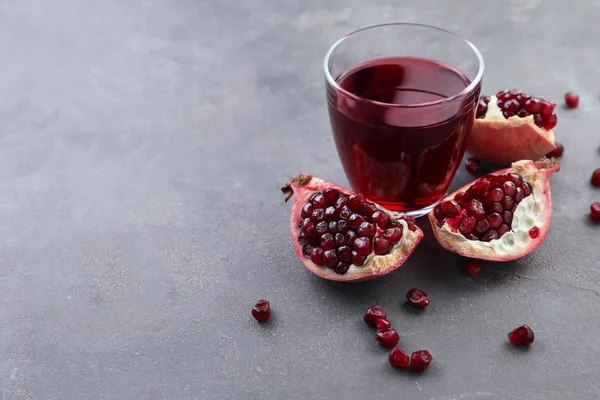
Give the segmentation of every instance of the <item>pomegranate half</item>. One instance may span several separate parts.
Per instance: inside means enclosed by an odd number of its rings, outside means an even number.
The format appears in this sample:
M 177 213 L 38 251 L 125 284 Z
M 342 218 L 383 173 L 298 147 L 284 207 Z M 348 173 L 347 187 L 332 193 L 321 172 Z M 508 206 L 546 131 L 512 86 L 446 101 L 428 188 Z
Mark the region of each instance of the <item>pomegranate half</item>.
M 347 282 L 373 279 L 396 270 L 409 256 L 423 237 L 422 231 L 416 226 L 413 218 L 407 215 L 396 214 L 376 204 L 366 200 L 362 194 L 355 194 L 339 186 L 307 174 L 300 174 L 293 178 L 282 190 L 286 201 L 294 195 L 291 213 L 291 231 L 294 250 L 302 263 L 313 273 L 328 280 Z
M 554 111 L 556 104 L 552 102 L 539 97 L 534 97 L 517 89 L 500 91 L 494 97 L 482 96 L 479 102 L 472 131 L 467 140 L 467 151 L 475 157 L 493 163 L 501 165 L 508 165 L 519 160 L 537 160 L 555 149 L 555 138 L 553 130 L 557 123 L 557 117 Z
M 501 170 L 485 176 L 449 195 L 428 215 L 436 238 L 444 248 L 470 258 L 494 261 L 506 261 L 518 259 L 533 251 L 544 239 L 549 229 L 552 211 L 552 203 L 549 184 L 549 176 L 560 169 L 560 165 L 553 159 L 544 158 L 536 162 L 525 160 L 514 163 L 511 168 Z

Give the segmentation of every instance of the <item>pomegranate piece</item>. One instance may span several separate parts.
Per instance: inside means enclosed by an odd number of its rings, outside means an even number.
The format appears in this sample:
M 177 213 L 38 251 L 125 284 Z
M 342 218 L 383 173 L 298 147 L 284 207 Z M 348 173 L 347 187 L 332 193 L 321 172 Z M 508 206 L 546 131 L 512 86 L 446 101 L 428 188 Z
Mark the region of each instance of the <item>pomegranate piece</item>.
M 520 160 L 536 160 L 555 149 L 553 128 L 557 125 L 557 118 L 554 112 L 555 104 L 542 98 L 529 95 L 517 89 L 500 91 L 494 96 L 489 97 L 487 103 L 480 101 L 472 131 L 467 140 L 467 151 L 473 156 L 479 159 L 502 165 L 507 165 Z
M 377 330 L 386 330 L 391 328 L 391 323 L 388 319 L 384 318 L 378 318 L 375 323 Z
M 366 311 L 363 318 L 366 323 L 370 325 L 374 325 L 378 319 L 385 319 L 387 318 L 387 314 L 384 310 L 377 306 L 370 306 Z
M 394 347 L 389 353 L 388 359 L 390 364 L 395 367 L 408 367 L 410 361 L 410 357 L 401 349 Z
M 516 345 L 523 346 L 530 345 L 534 340 L 534 333 L 531 328 L 526 325 L 524 325 L 515 329 L 508 334 L 508 338 L 511 344 Z
M 426 308 L 429 304 L 429 299 L 426 293 L 422 290 L 415 288 L 411 288 L 407 293 L 406 297 L 409 304 L 418 309 L 422 309 Z
M 416 226 L 413 218 L 407 215 L 399 215 L 371 202 L 362 195 L 353 193 L 346 189 L 307 174 L 300 174 L 282 188 L 286 202 L 293 196 L 291 216 L 291 230 L 293 247 L 300 261 L 313 273 L 328 280 L 348 282 L 372 279 L 385 275 L 399 268 L 413 251 L 423 236 L 423 232 Z
M 472 277 L 476 277 L 480 275 L 480 268 L 479 264 L 476 260 L 470 259 L 465 263 L 464 272 L 467 276 Z
M 399 340 L 399 335 L 396 330 L 392 329 L 388 329 L 384 330 L 379 330 L 376 335 L 376 340 L 380 343 L 387 347 L 391 348 L 396 346 Z
M 412 353 L 410 363 L 410 367 L 411 371 L 416 372 L 421 372 L 425 370 L 430 364 L 432 360 L 432 356 L 430 352 L 426 350 L 420 350 Z
M 591 179 L 591 184 L 594 186 L 600 186 L 600 167 L 593 172 Z
M 476 158 L 469 158 L 466 164 L 466 168 L 469 173 L 474 174 L 480 169 L 481 165 L 481 161 Z
M 444 248 L 469 258 L 494 261 L 507 261 L 520 258 L 531 252 L 544 240 L 550 225 L 552 206 L 549 184 L 549 176 L 561 168 L 555 159 L 543 159 L 537 162 L 526 160 L 513 163 L 511 168 L 495 172 L 467 185 L 444 199 L 429 215 L 430 222 L 436 238 Z M 461 210 L 453 216 L 444 212 L 443 209 Z M 473 226 L 473 218 L 476 222 Z
M 270 305 L 268 301 L 266 300 L 259 300 L 255 305 L 252 310 L 252 314 L 255 319 L 260 322 L 266 321 L 270 316 Z
M 556 148 L 547 154 L 546 153 L 546 157 L 550 158 L 552 157 L 557 158 L 562 157 L 562 156 L 564 152 L 564 148 L 563 144 L 557 142 L 556 144 L 555 142 Z
M 579 96 L 576 94 L 572 92 L 567 92 L 564 97 L 565 99 L 565 103 L 568 108 L 574 108 L 578 107 L 579 101 Z
M 590 207 L 590 214 L 593 220 L 600 222 L 600 202 L 594 202 Z

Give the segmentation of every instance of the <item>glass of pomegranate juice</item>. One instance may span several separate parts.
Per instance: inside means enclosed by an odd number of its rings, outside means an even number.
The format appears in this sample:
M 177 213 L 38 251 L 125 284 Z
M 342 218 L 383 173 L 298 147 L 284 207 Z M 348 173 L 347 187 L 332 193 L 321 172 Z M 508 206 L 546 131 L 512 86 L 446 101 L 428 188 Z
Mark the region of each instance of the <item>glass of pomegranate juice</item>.
M 362 193 L 369 199 L 393 210 L 406 212 L 416 217 L 426 214 L 446 193 L 464 154 L 466 137 L 470 133 L 479 97 L 484 67 L 482 56 L 473 44 L 461 37 L 444 30 L 420 24 L 397 23 L 368 27 L 348 34 L 333 44 L 324 60 L 329 115 L 336 147 L 346 175 L 353 190 Z

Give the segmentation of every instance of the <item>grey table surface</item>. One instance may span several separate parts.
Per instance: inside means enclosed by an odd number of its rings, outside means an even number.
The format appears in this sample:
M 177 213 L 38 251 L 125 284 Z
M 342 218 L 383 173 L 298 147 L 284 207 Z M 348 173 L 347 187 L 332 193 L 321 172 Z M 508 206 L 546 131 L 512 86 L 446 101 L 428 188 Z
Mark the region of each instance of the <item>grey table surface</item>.
M 588 222 L 589 205 L 600 197 L 588 184 L 591 171 L 600 166 L 598 131 L 599 73 L 600 1 L 565 2 L 560 0 L 461 1 L 257 0 L 238 1 L 198 0 L 0 0 L 0 399 L 600 399 L 600 226 Z M 427 236 L 403 268 L 384 278 L 360 284 L 334 284 L 312 275 L 296 260 L 289 238 L 289 205 L 284 204 L 278 188 L 301 170 L 346 185 L 329 132 L 320 62 L 328 46 L 341 35 L 362 26 L 389 21 L 409 21 L 439 25 L 468 37 L 482 50 L 487 66 L 483 91 L 491 92 L 515 86 L 559 101 L 567 90 L 581 94 L 581 106 L 575 111 L 559 110 L 558 139 L 567 146 L 562 171 L 551 181 L 555 204 L 552 230 L 543 245 L 524 259 L 504 264 L 485 264 L 481 277 L 469 280 L 460 271 L 463 259 L 440 248 L 424 220 L 418 221 Z M 432 366 L 422 375 L 398 372 L 388 365 L 385 352 L 361 318 L 366 306 L 377 303 L 387 310 L 402 336 L 402 346 L 409 350 L 427 348 L 435 355 Z M 536 343 L 526 352 L 507 345 L 506 332 L 524 322 L 536 330 Z M 431 306 L 423 313 L 410 312 L 401 303 L 406 290 L 416 285 L 431 294 Z M 252 304 L 263 296 L 271 301 L 274 318 L 263 326 L 248 315 Z M 462 167 L 453 185 L 457 187 L 471 180 Z

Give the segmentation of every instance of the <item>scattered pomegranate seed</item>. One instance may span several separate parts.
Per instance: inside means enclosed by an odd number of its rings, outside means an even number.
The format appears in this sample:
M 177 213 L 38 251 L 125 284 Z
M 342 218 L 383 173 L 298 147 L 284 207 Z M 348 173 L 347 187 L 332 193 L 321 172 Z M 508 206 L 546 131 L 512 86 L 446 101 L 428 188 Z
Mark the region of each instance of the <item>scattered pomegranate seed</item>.
M 593 172 L 591 180 L 591 184 L 595 186 L 600 186 L 600 167 Z
M 523 346 L 532 344 L 534 340 L 534 333 L 531 328 L 526 325 L 524 325 L 515 329 L 508 334 L 508 338 L 511 344 Z
M 411 371 L 418 372 L 422 372 L 428 367 L 432 360 L 432 356 L 429 351 L 425 350 L 418 350 L 420 351 L 413 352 L 411 356 L 410 367 Z
M 270 316 L 270 305 L 268 301 L 266 300 L 259 300 L 253 308 L 252 310 L 252 314 L 255 319 L 260 322 L 266 321 Z
M 387 315 L 387 314 L 384 310 L 377 306 L 370 306 L 366 311 L 363 318 L 366 323 L 370 325 L 374 325 L 375 324 L 377 319 L 386 319 Z
M 579 102 L 579 96 L 573 92 L 569 92 L 565 94 L 565 102 L 568 108 L 575 108 L 578 106 Z
M 529 236 L 533 239 L 535 239 L 539 237 L 540 231 L 538 227 L 532 227 L 529 232 Z
M 478 260 L 470 259 L 466 262 L 464 269 L 465 274 L 470 277 L 476 277 L 480 275 L 480 267 L 477 261 Z
M 466 168 L 469 173 L 474 174 L 480 169 L 481 165 L 481 161 L 475 158 L 469 158 L 466 164 Z
M 391 365 L 395 367 L 408 367 L 410 359 L 408 355 L 402 350 L 398 348 L 393 348 L 390 352 L 388 358 Z
M 591 212 L 591 217 L 596 221 L 600 222 L 600 202 L 595 202 L 597 203 L 593 203 L 590 208 Z
M 376 335 L 376 340 L 385 346 L 390 348 L 395 347 L 399 340 L 399 335 L 396 330 L 392 329 L 388 329 L 386 330 L 379 330 Z
M 422 309 L 426 308 L 429 304 L 429 299 L 426 293 L 422 290 L 415 288 L 411 288 L 408 292 L 406 296 L 408 303 L 412 305 L 415 308 Z
M 377 330 L 386 330 L 391 328 L 391 324 L 389 320 L 385 318 L 378 318 L 375 323 Z
M 560 143 L 557 142 L 556 145 L 556 149 L 553 150 L 546 155 L 546 157 L 553 157 L 557 158 L 562 156 L 564 152 L 564 146 Z

